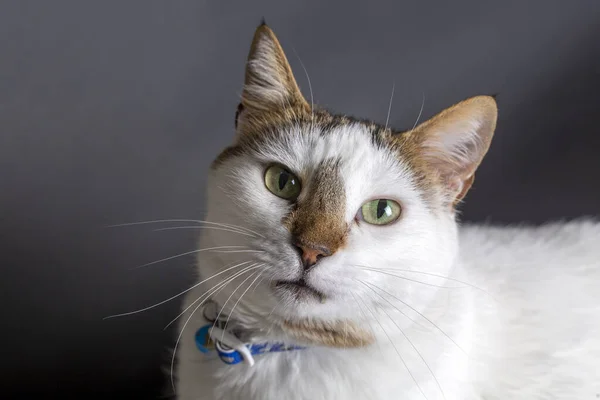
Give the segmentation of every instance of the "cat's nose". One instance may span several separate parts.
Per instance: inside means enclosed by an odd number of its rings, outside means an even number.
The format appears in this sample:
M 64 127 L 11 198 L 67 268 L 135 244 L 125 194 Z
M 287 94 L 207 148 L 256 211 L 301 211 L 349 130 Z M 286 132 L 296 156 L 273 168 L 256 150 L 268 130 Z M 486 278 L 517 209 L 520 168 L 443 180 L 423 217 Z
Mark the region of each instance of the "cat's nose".
M 294 241 L 294 245 L 298 248 L 305 271 L 312 268 L 318 261 L 324 257 L 331 255 L 331 251 L 327 247 L 318 245 L 312 244 L 303 243 L 298 241 Z

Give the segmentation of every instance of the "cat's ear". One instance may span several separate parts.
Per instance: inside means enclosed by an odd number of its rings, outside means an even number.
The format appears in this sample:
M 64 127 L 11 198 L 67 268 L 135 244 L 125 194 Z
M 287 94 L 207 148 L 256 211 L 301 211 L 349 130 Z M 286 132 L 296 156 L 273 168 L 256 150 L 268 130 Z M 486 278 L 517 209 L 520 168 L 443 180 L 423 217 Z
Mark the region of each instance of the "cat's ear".
M 295 110 L 299 112 L 310 112 L 310 107 L 301 93 L 293 74 L 292 70 L 281 46 L 274 33 L 266 24 L 262 23 L 256 30 L 246 64 L 245 79 L 241 102 L 236 115 L 236 127 L 243 124 L 248 118 L 263 119 L 270 114 L 276 113 L 288 110 Z
M 443 111 L 429 120 L 421 124 L 409 132 L 409 136 L 417 140 L 419 157 L 425 164 L 427 169 L 439 177 L 448 198 L 454 205 L 463 198 L 473 183 L 475 171 L 488 151 L 496 125 L 497 117 L 497 107 L 495 99 L 490 96 L 477 96 L 461 102 Z

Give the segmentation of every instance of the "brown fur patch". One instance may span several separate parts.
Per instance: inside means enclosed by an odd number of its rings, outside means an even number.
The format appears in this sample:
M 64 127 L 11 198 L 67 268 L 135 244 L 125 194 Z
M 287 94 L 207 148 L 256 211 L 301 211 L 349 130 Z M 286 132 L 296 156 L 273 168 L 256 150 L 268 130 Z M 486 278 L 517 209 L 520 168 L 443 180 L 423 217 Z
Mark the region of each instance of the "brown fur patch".
M 298 202 L 296 209 L 284 218 L 283 222 L 297 242 L 309 248 L 325 249 L 328 256 L 334 253 L 345 244 L 348 227 L 345 221 L 345 208 L 346 200 L 345 191 L 339 173 L 339 168 L 336 160 L 328 160 L 320 163 L 309 182 L 308 186 Z
M 285 321 L 282 326 L 283 331 L 296 339 L 318 345 L 340 348 L 355 348 L 367 346 L 375 342 L 372 332 L 366 330 L 351 321 L 340 321 L 328 322 L 306 319 L 304 320 L 295 322 Z

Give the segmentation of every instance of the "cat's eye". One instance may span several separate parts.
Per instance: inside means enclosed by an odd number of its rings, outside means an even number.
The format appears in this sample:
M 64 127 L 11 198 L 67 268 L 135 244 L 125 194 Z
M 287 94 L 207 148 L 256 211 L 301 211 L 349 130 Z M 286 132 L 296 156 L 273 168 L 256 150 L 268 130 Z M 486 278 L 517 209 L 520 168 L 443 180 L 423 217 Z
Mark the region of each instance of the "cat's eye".
M 295 175 L 280 165 L 273 165 L 268 167 L 265 173 L 265 185 L 270 192 L 279 197 L 284 199 L 291 200 L 295 199 L 299 195 L 301 188 L 300 181 Z
M 401 212 L 401 208 L 400 204 L 393 200 L 387 199 L 377 199 L 365 203 L 361 207 L 359 214 L 362 220 L 370 224 L 377 225 L 387 225 L 397 220 L 400 216 Z

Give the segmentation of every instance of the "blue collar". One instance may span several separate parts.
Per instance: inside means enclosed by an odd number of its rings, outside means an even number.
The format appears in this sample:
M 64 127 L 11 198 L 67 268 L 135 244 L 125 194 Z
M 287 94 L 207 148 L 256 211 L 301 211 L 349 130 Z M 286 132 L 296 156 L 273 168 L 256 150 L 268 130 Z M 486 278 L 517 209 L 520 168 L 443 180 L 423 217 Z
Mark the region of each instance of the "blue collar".
M 203 353 L 210 353 L 215 350 L 222 362 L 230 365 L 237 364 L 243 361 L 247 362 L 250 366 L 254 366 L 254 356 L 269 353 L 306 349 L 301 346 L 290 346 L 280 342 L 250 343 L 246 343 L 241 340 L 230 330 L 226 330 L 227 316 L 217 314 L 214 318 L 206 313 L 212 308 L 214 316 L 215 303 L 205 305 L 203 312 L 204 316 L 210 323 L 199 328 L 195 335 L 195 342 L 198 349 Z

